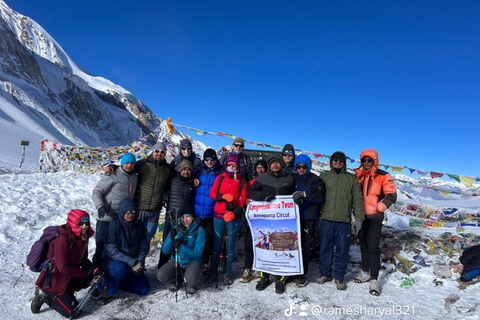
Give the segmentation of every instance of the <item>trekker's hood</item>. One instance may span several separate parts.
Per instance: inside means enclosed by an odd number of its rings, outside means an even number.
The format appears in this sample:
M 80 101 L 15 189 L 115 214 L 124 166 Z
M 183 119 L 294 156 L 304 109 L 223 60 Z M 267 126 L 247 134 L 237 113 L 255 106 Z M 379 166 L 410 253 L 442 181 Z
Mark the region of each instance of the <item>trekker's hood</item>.
M 367 174 L 370 173 L 374 176 L 378 170 L 379 166 L 378 152 L 374 149 L 364 149 L 361 154 L 360 156 L 360 160 L 365 157 L 369 157 L 375 160 L 371 169 L 367 171 L 364 169 L 362 164 L 356 169 L 354 170 L 357 177 L 359 177 L 363 174 Z
M 312 168 L 312 162 L 309 156 L 308 156 L 304 154 L 300 154 L 295 160 L 294 166 L 296 167 L 297 165 L 301 163 L 305 163 L 308 167 L 306 173 L 309 174 Z
M 332 160 L 336 154 L 344 155 L 342 156 L 346 159 L 346 155 L 341 151 L 337 151 L 333 153 L 330 158 L 330 169 L 331 171 L 335 171 L 335 170 L 332 166 Z M 347 172 L 347 161 L 345 160 L 344 166 L 342 167 L 341 172 Z
M 124 212 L 131 210 L 137 210 L 137 207 L 135 203 L 132 199 L 128 198 L 125 198 L 120 202 L 118 210 L 118 215 L 119 221 L 123 222 L 121 223 L 126 223 L 124 217 Z
M 80 237 L 81 229 L 78 225 L 82 218 L 87 217 L 90 221 L 90 217 L 89 215 L 86 211 L 79 209 L 72 209 L 69 213 L 67 219 L 67 223 L 68 225 L 71 229 L 74 234 L 78 237 Z M 87 233 L 88 238 L 92 237 L 94 233 L 93 229 L 89 225 Z

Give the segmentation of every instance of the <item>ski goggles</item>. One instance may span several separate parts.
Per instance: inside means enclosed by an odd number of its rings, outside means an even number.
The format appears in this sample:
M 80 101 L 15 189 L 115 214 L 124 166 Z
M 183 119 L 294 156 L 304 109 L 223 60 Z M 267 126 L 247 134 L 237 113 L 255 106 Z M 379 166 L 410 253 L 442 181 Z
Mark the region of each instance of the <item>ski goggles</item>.
M 131 214 L 136 215 L 137 211 L 135 210 L 127 210 L 129 211 L 125 211 L 124 214 L 125 215 L 133 215 Z

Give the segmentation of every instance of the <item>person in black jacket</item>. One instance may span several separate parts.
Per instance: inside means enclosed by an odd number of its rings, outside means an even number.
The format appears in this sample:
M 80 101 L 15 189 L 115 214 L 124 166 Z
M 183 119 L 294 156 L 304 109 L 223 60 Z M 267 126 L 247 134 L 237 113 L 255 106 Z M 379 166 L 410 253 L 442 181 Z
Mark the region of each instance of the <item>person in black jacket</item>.
M 167 207 L 167 213 L 164 225 L 163 236 L 163 242 L 165 242 L 166 237 L 171 229 L 172 225 L 170 216 L 177 210 L 187 210 L 190 212 L 194 212 L 194 204 L 196 191 L 192 174 L 193 170 L 192 162 L 183 159 L 179 166 L 179 173 L 172 180 L 169 189 Z M 167 255 L 161 252 L 158 267 L 159 269 L 170 260 L 170 255 Z
M 295 170 L 295 159 L 296 161 L 294 145 L 290 144 L 285 144 L 282 151 L 282 158 L 283 162 L 284 170 L 287 174 L 289 174 L 293 175 Z
M 308 283 L 307 277 L 310 260 L 310 249 L 316 225 L 320 216 L 320 206 L 325 197 L 325 183 L 317 175 L 311 172 L 312 164 L 311 158 L 306 155 L 302 154 L 296 158 L 295 163 L 296 173 L 293 174 L 296 185 L 296 190 L 293 195 L 295 203 L 299 206 L 301 222 L 301 241 L 303 265 L 304 269 L 304 274 L 296 277 L 294 282 L 300 287 L 305 287 Z
M 269 159 L 268 163 L 269 171 L 259 176 L 248 190 L 248 198 L 255 201 L 265 201 L 269 202 L 275 199 L 276 195 L 290 195 L 294 193 L 295 189 L 295 181 L 292 175 L 284 173 L 282 161 L 275 155 Z M 261 278 L 260 282 L 256 285 L 256 290 L 261 291 L 270 285 L 269 274 L 262 272 Z M 276 293 L 280 294 L 285 292 L 285 283 L 286 277 L 276 276 Z
M 239 156 L 240 162 L 240 166 L 239 171 L 242 177 L 247 184 L 248 185 L 254 178 L 254 168 L 251 159 L 248 155 L 244 153 L 245 146 L 244 139 L 240 137 L 236 137 L 233 142 L 232 147 L 232 152 L 225 153 L 221 156 L 220 161 L 221 166 L 224 167 L 226 158 L 230 154 L 234 154 Z

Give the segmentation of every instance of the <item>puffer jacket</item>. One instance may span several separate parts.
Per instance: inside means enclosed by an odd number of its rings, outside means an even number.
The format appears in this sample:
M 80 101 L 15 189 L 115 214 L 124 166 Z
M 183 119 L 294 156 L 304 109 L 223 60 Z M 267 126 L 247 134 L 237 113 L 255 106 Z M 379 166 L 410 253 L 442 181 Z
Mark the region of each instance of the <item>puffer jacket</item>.
M 136 161 L 135 170 L 138 174 L 138 184 L 135 197 L 135 201 L 139 210 L 152 211 L 160 211 L 163 205 L 164 193 L 167 192 L 170 181 L 176 174 L 173 169 L 165 160 L 161 161 L 155 161 L 151 155 L 145 160 Z
M 181 224 L 181 218 L 179 218 L 175 227 L 179 231 L 176 237 L 183 240 L 178 250 L 178 257 L 174 253 L 172 256 L 172 260 L 177 261 L 182 267 L 186 268 L 190 263 L 195 262 L 203 263 L 203 259 L 202 257 L 205 245 L 205 232 L 196 219 L 186 228 Z M 169 255 L 174 251 L 174 244 L 169 233 L 162 248 L 163 253 Z
M 321 217 L 323 219 L 336 222 L 351 222 L 351 214 L 353 209 L 357 221 L 363 221 L 364 219 L 363 202 L 361 190 L 358 181 L 354 175 L 347 172 L 346 162 L 339 174 L 333 168 L 321 174 L 320 177 L 325 184 L 325 189 L 326 191 L 324 205 Z
M 194 186 L 194 182 L 193 177 L 187 178 L 182 177 L 178 172 L 173 179 L 170 186 L 167 207 L 167 211 L 174 210 L 181 210 L 185 206 L 192 207 L 193 210 L 195 198 L 195 194 L 196 190 Z
M 212 168 L 207 167 L 205 163 L 202 163 L 202 171 L 199 176 L 200 186 L 196 189 L 195 204 L 195 216 L 202 218 L 212 218 L 214 213 L 215 200 L 210 197 L 210 192 L 216 178 L 221 172 L 221 167 L 218 160 Z
M 248 198 L 255 201 L 263 201 L 267 196 L 288 195 L 292 195 L 295 190 L 295 181 L 292 175 L 288 174 L 282 169 L 282 170 L 278 176 L 274 175 L 270 170 L 262 174 L 256 178 L 254 183 L 249 187 L 248 192 Z M 268 163 L 269 169 L 271 163 L 274 159 L 283 165 L 283 163 L 280 159 L 276 157 L 272 157 Z
M 303 201 L 302 205 L 299 207 L 300 211 L 300 216 L 302 220 L 317 220 L 320 216 L 320 204 L 323 203 L 325 196 L 325 183 L 317 175 L 311 172 L 312 164 L 311 160 L 308 156 L 301 154 L 295 159 L 295 166 L 302 162 L 308 166 L 305 175 L 300 175 L 297 173 L 293 173 L 296 185 L 296 191 L 303 191 L 306 193 L 306 197 Z
M 133 267 L 136 260 L 144 264 L 146 256 L 148 252 L 148 241 L 147 241 L 145 228 L 142 222 L 135 218 L 132 222 L 125 222 L 123 212 L 137 208 L 133 200 L 129 199 L 124 199 L 121 203 L 118 212 L 118 219 L 109 224 L 108 230 L 105 242 L 104 258 L 122 261 Z
M 365 149 L 361 154 L 360 158 L 369 157 L 374 160 L 373 166 L 369 170 L 365 170 L 362 165 L 358 168 L 354 170 L 363 192 L 365 218 L 370 219 L 383 220 L 383 212 L 389 207 L 396 202 L 397 196 L 396 186 L 390 174 L 380 169 L 379 168 L 379 160 L 377 151 L 373 149 Z
M 222 172 L 216 179 L 210 191 L 210 197 L 216 201 L 214 209 L 214 217 L 219 219 L 223 219 L 224 214 L 226 213 L 227 209 L 231 211 L 237 212 L 242 212 L 245 207 L 246 200 L 247 196 L 247 184 L 243 182 L 243 178 L 241 175 L 237 175 L 237 180 L 232 176 L 231 176 L 226 172 Z M 227 205 L 227 202 L 221 198 L 225 194 L 230 194 L 234 197 L 228 209 Z M 240 214 L 236 214 L 236 218 L 241 218 Z M 241 210 L 236 209 L 238 206 Z
M 110 222 L 116 219 L 118 215 L 118 208 L 121 200 L 125 198 L 134 199 L 137 186 L 138 178 L 134 170 L 130 173 L 125 172 L 121 166 L 112 173 L 103 175 L 93 191 L 93 201 L 97 210 L 103 206 L 107 212 L 105 216 L 97 220 Z
M 82 241 L 80 237 L 81 230 L 78 224 L 82 218 L 89 217 L 88 213 L 79 209 L 74 209 L 69 212 L 67 220 L 67 224 L 60 226 L 59 230 L 60 234 L 51 242 L 46 258 L 47 260 L 51 260 L 52 267 L 50 271 L 42 270 L 35 284 L 42 289 L 60 294 L 66 292 L 67 287 L 72 278 L 82 278 L 86 279 L 88 275 L 87 272 L 90 262 L 88 259 L 88 240 L 94 233 L 90 226 L 87 231 L 87 241 Z M 51 280 L 50 288 L 46 288 L 46 279 L 47 273 Z

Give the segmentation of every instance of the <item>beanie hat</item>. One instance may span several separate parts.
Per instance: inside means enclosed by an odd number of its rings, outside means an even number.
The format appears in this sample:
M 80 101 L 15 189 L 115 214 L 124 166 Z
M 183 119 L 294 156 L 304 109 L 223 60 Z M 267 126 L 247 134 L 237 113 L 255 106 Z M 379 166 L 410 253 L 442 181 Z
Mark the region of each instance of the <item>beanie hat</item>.
M 295 165 L 296 166 L 301 163 L 302 163 L 306 164 L 308 168 L 307 171 L 308 172 L 310 172 L 312 167 L 312 162 L 309 156 L 308 156 L 304 154 L 301 154 L 296 158 L 294 166 Z
M 121 165 L 123 166 L 124 164 L 131 163 L 135 164 L 136 162 L 135 156 L 131 153 L 127 153 L 123 155 L 121 159 Z
M 193 166 L 191 162 L 191 161 L 185 159 L 181 161 L 179 167 L 179 172 L 180 172 L 185 169 L 188 169 L 193 170 Z
M 238 170 L 239 168 L 240 170 L 240 159 L 238 155 L 232 154 L 228 154 L 228 155 L 225 161 L 225 167 L 226 167 L 228 163 L 232 162 L 236 164 Z
M 282 168 L 283 168 L 283 163 L 281 159 L 276 155 L 274 155 L 269 159 L 268 164 L 268 169 L 270 169 L 271 164 L 276 161 L 280 163 Z
M 203 158 L 204 160 L 208 158 L 212 158 L 216 160 L 217 160 L 217 155 L 215 151 L 216 150 L 214 150 L 210 148 L 209 148 L 204 151 Z
M 340 151 L 336 151 L 338 152 L 333 153 L 330 159 L 330 162 L 332 162 L 334 158 L 337 158 L 341 160 L 345 163 L 346 163 L 346 157 L 344 153 Z
M 264 167 L 267 172 L 268 170 L 268 166 L 266 160 L 262 158 L 261 158 L 257 160 L 254 166 L 255 171 L 258 165 L 260 165 Z
M 232 145 L 236 143 L 244 145 L 244 139 L 240 137 L 236 137 L 233 142 Z
M 184 139 L 180 141 L 180 149 L 183 149 L 185 147 L 192 147 L 192 145 L 191 141 L 187 139 Z
M 284 152 L 289 151 L 293 153 L 294 155 L 295 153 L 295 152 L 294 148 L 292 144 L 285 144 L 285 146 L 283 148 L 282 153 L 286 153 Z
M 152 150 L 160 150 L 167 151 L 166 146 L 163 142 L 157 141 L 152 148 Z

